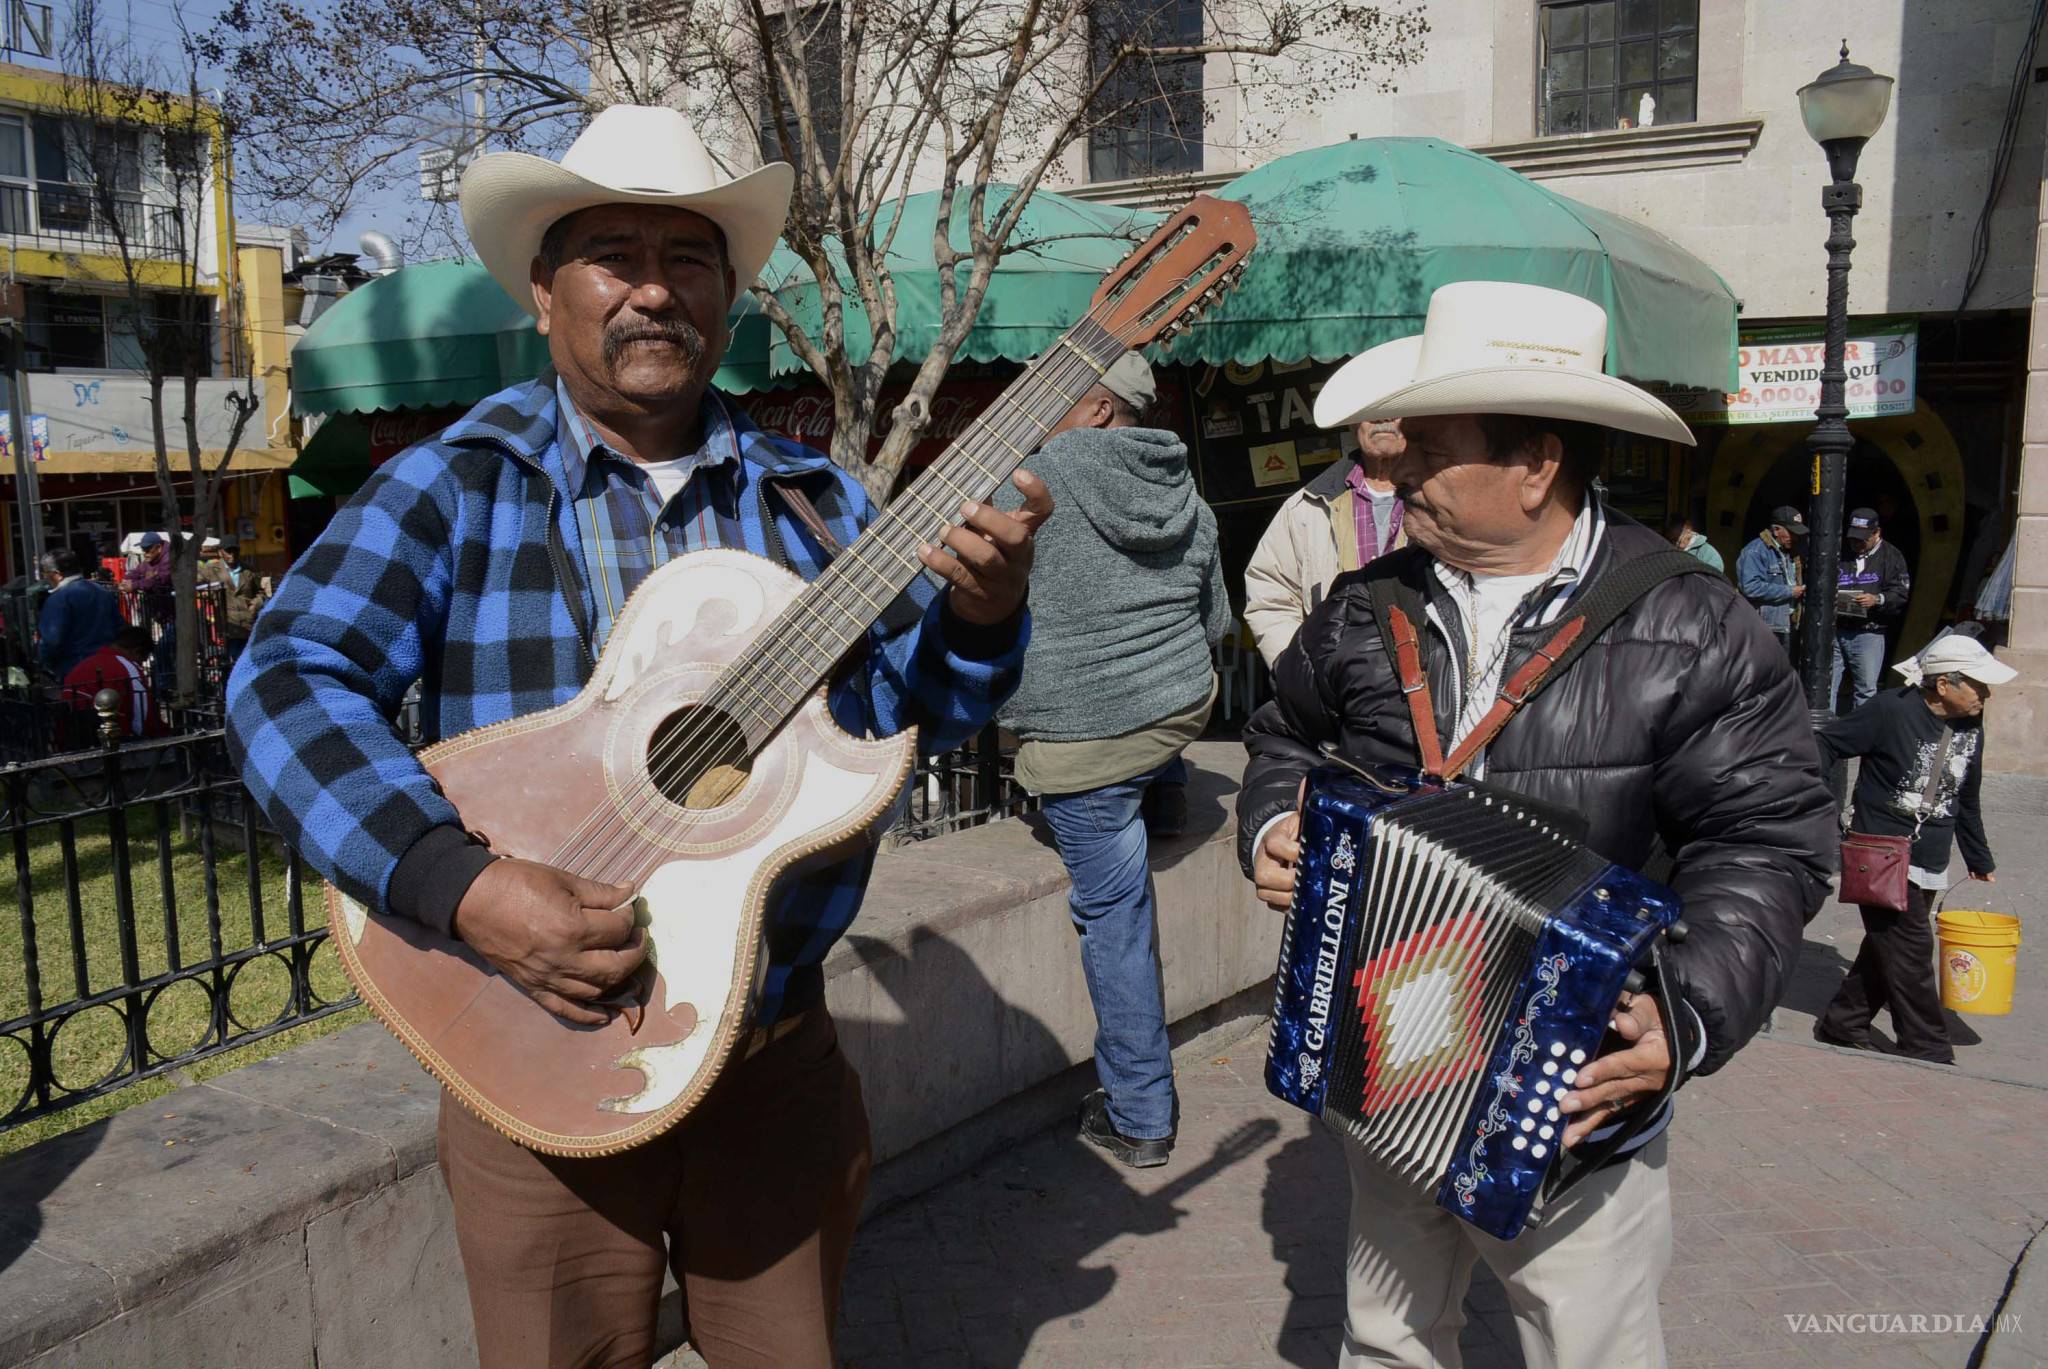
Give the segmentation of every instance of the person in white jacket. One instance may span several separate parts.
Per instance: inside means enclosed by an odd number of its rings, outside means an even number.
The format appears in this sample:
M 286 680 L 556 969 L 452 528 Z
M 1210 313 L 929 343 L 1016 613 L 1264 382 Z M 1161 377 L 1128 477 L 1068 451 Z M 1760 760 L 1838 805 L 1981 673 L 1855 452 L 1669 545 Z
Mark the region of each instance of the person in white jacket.
M 1400 505 L 1389 477 L 1393 462 L 1405 447 L 1397 420 L 1358 422 L 1356 456 L 1333 464 L 1293 494 L 1281 506 L 1247 564 L 1245 620 L 1269 669 L 1337 576 L 1405 544 Z M 1319 398 L 1315 420 L 1323 427 L 1342 427 L 1347 416 L 1325 414 Z M 1322 393 L 1347 389 L 1340 382 L 1357 358 L 1331 375 Z

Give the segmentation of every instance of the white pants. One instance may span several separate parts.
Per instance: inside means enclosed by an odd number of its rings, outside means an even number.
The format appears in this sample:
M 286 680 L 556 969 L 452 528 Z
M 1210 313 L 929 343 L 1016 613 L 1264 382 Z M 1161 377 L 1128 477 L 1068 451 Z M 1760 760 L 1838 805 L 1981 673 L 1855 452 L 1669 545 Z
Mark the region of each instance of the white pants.
M 1483 1258 L 1507 1291 L 1528 1369 L 1661 1369 L 1665 1362 L 1657 1296 L 1673 1252 L 1665 1137 L 1659 1135 L 1632 1160 L 1589 1176 L 1512 1242 L 1501 1242 L 1434 1205 L 1434 1191 L 1388 1171 L 1347 1138 L 1344 1145 L 1352 1186 L 1343 1369 L 1393 1365 L 1403 1369 L 1460 1369 L 1459 1333 L 1466 1320 L 1463 1305 L 1476 1259 Z

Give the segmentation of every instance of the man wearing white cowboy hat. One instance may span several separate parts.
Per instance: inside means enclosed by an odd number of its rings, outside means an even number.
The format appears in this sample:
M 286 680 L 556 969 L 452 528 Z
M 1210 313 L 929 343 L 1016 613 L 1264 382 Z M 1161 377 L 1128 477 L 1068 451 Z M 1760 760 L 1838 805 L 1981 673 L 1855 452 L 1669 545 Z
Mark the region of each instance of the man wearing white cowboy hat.
M 1700 1073 L 1722 1066 L 1765 1021 L 1801 948 L 1803 926 L 1824 895 L 1835 852 L 1834 816 L 1796 680 L 1765 626 L 1725 580 L 1672 550 L 1661 536 L 1603 508 L 1593 488 L 1610 429 L 1690 443 L 1686 427 L 1658 399 L 1601 371 L 1609 324 L 1604 310 L 1571 294 L 1529 286 L 1469 281 L 1435 291 L 1422 335 L 1362 354 L 1326 386 L 1318 415 L 1399 418 L 1407 444 L 1392 468 L 1412 546 L 1338 578 L 1277 663 L 1273 697 L 1246 728 L 1251 759 L 1239 800 L 1240 858 L 1263 900 L 1283 908 L 1293 892 L 1300 785 L 1327 742 L 1358 764 L 1443 768 L 1442 753 L 1478 747 L 1467 774 L 1585 815 L 1590 847 L 1615 862 L 1665 877 L 1683 898 L 1690 934 L 1664 960 L 1680 1020 L 1665 1022 L 1651 994 L 1625 994 L 1614 1015 L 1616 1047 L 1584 1067 L 1564 1101 L 1566 1148 L 1603 1137 L 1621 1110 L 1660 1091 L 1678 1059 Z M 1529 1365 L 1610 1369 L 1663 1363 L 1657 1290 L 1671 1257 L 1671 1223 L 1663 1131 L 1669 1117 L 1655 1117 L 1623 1154 L 1580 1184 L 1513 1242 L 1500 1242 L 1442 1211 L 1427 1190 L 1346 1144 L 1353 1188 L 1344 1364 L 1456 1366 L 1464 1295 L 1475 1260 L 1484 1259 L 1508 1289 Z M 1495 704 L 1567 615 L 1582 616 L 1593 644 L 1501 727 Z M 1422 632 L 1421 661 L 1405 675 L 1381 635 L 1387 604 L 1400 605 Z M 1656 556 L 1665 575 L 1644 592 L 1646 566 L 1616 571 Z
M 1860 756 L 1852 831 L 1911 840 L 1906 908 L 1861 905 L 1866 934 L 1845 979 L 1813 1029 L 1823 1043 L 1858 1049 L 1877 1048 L 1869 1033 L 1876 1012 L 1889 1009 L 1899 1054 L 1952 1065 L 1954 1054 L 1940 1002 L 1930 904 L 1949 887 L 1951 844 L 1960 845 L 1970 879 L 1993 882 L 1995 865 L 1982 820 L 1980 804 L 1984 734 L 1980 720 L 1994 687 L 2013 681 L 2018 673 L 1969 636 L 1950 632 L 1894 668 L 1907 685 L 1882 692 L 1819 731 L 1820 750 L 1829 765 Z
M 599 114 L 558 165 L 520 153 L 483 156 L 465 172 L 461 212 L 482 260 L 548 338 L 552 371 L 483 401 L 449 429 L 380 467 L 279 586 L 229 684 L 229 734 L 252 794 L 311 864 L 356 900 L 455 936 L 569 1023 L 604 1021 L 596 1003 L 644 961 L 643 937 L 618 907 L 634 893 L 534 862 L 493 858 L 435 788 L 389 720 L 415 682 L 429 741 L 563 704 L 576 697 L 627 597 L 657 564 L 705 546 L 743 547 L 811 579 L 872 517 L 859 484 L 818 453 L 760 432 L 709 383 L 728 343 L 728 310 L 765 261 L 783 224 L 793 173 L 781 163 L 726 181 L 678 112 L 618 106 Z M 438 1140 L 485 1365 L 645 1365 L 651 1358 L 664 1268 L 683 1284 L 691 1339 L 712 1365 L 828 1365 L 838 1292 L 870 1165 L 865 1106 L 823 1004 L 822 960 L 860 906 L 870 854 L 779 884 L 769 909 L 768 962 L 752 1035 L 700 1107 L 664 1136 L 607 1159 L 551 1159 L 519 1147 L 444 1096 Z M 1012 516 L 982 504 L 923 559 L 946 589 L 918 580 L 869 633 L 864 655 L 834 681 L 828 703 L 842 727 L 881 736 L 915 724 L 927 749 L 948 749 L 979 729 L 1014 687 L 1027 628 L 1023 606 L 1033 530 L 1051 509 L 1042 481 L 1019 479 L 1025 505 Z

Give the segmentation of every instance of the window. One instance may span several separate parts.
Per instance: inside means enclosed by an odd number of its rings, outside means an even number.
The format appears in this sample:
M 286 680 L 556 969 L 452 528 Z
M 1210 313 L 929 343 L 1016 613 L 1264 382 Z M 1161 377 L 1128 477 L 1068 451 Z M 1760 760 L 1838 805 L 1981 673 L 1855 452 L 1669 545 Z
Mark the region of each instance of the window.
M 786 52 L 801 43 L 813 132 L 827 168 L 836 164 L 840 151 L 842 116 L 840 93 L 842 49 L 841 7 L 835 3 L 767 16 L 772 42 Z M 778 125 L 778 112 L 786 122 L 792 139 L 791 158 L 801 156 L 804 131 L 798 124 L 790 102 L 765 61 L 759 109 L 761 147 L 766 158 L 776 161 L 784 157 Z
M 1201 170 L 1204 129 L 1203 59 L 1197 56 L 1163 59 L 1132 57 L 1122 62 L 1104 86 L 1098 101 L 1099 120 L 1089 137 L 1089 178 L 1098 181 L 1189 173 Z M 1156 47 L 1199 44 L 1203 36 L 1202 0 L 1110 0 L 1094 7 L 1091 36 L 1092 71 L 1100 74 L 1126 42 Z
M 1692 122 L 1696 117 L 1698 61 L 1698 0 L 1544 0 L 1541 11 L 1544 61 L 1540 90 L 1540 123 L 1545 135 L 1572 134 Z

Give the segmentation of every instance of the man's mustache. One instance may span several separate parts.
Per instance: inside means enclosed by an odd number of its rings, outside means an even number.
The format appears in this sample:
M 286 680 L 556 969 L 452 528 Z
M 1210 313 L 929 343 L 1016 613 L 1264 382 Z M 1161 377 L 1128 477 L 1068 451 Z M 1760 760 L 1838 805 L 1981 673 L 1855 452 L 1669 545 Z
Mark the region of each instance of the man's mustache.
M 607 368 L 615 367 L 628 346 L 636 342 L 650 340 L 665 342 L 678 347 L 692 365 L 702 360 L 706 349 L 706 343 L 702 333 L 687 321 L 679 319 L 668 320 L 648 319 L 622 324 L 606 332 L 603 339 L 603 358 Z

